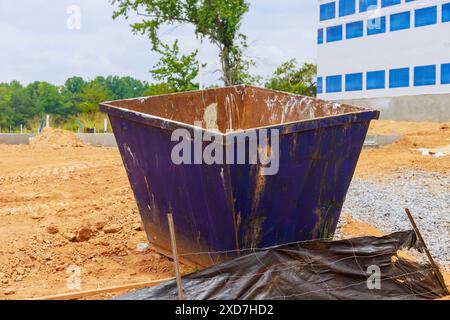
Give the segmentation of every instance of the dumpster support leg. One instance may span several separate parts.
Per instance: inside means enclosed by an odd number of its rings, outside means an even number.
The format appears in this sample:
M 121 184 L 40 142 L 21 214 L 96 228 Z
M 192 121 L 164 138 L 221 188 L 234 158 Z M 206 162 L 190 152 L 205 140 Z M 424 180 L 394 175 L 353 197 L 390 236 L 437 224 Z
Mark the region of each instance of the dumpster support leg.
M 168 221 L 171 240 L 172 252 L 174 262 L 178 292 L 178 296 L 179 300 L 184 300 L 184 296 L 179 266 L 177 249 L 175 231 L 174 226 L 173 217 L 172 213 L 168 213 L 170 214 L 167 214 Z

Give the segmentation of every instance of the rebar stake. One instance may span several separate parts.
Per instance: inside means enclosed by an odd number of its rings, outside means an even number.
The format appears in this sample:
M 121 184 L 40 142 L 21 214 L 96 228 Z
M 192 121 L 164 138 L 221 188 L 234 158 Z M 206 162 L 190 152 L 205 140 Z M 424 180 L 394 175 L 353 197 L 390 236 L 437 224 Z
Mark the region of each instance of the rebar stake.
M 419 239 L 423 246 L 424 250 L 433 269 L 436 277 L 442 288 L 445 295 L 450 295 L 450 292 L 449 292 L 439 268 L 435 262 L 431 254 L 428 249 L 424 240 L 415 222 L 409 209 L 405 207 L 405 212 L 406 212 L 414 230 L 416 235 Z
M 171 240 L 172 252 L 174 262 L 178 292 L 178 296 L 179 300 L 184 300 L 184 295 L 181 278 L 179 267 L 179 266 L 176 241 L 175 231 L 172 212 L 167 214 L 168 221 Z

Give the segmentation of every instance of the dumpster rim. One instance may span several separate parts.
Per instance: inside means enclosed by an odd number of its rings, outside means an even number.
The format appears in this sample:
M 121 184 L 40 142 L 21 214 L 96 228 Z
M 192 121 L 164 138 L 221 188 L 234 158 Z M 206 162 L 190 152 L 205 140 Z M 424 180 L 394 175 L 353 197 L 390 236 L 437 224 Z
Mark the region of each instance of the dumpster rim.
M 363 111 L 352 112 L 315 118 L 269 125 L 247 129 L 241 129 L 225 133 L 208 129 L 190 124 L 156 116 L 120 107 L 110 105 L 102 102 L 100 110 L 106 113 L 110 116 L 120 117 L 130 121 L 152 126 L 163 130 L 172 131 L 179 129 L 186 129 L 192 132 L 197 129 L 208 133 L 214 137 L 219 136 L 223 138 L 230 136 L 237 136 L 242 135 L 248 132 L 264 129 L 266 130 L 280 128 L 280 135 L 292 134 L 292 133 L 312 130 L 320 128 L 342 125 L 346 123 L 355 123 L 379 119 L 380 111 L 370 109 Z M 335 119 L 335 123 L 323 123 L 323 120 Z M 306 128 L 308 123 L 310 128 Z M 301 128 L 295 128 L 296 126 Z
M 330 101 L 307 96 L 253 86 L 245 85 L 237 85 L 210 89 L 190 91 L 178 93 L 172 93 L 154 96 L 133 98 L 100 102 L 100 111 L 107 113 L 110 116 L 114 116 L 143 124 L 148 125 L 164 130 L 173 131 L 177 129 L 186 129 L 191 132 L 198 130 L 209 134 L 213 137 L 221 137 L 225 141 L 228 136 L 235 136 L 244 135 L 248 132 L 265 129 L 266 130 L 278 128 L 281 135 L 289 134 L 333 126 L 341 125 L 347 123 L 354 123 L 379 119 L 380 111 L 364 107 Z M 159 97 L 193 93 L 197 92 L 214 91 L 220 90 L 225 88 L 237 88 L 241 89 L 250 88 L 278 93 L 294 97 L 308 98 L 313 100 L 345 106 L 349 106 L 356 109 L 355 111 L 334 115 L 329 115 L 325 116 L 268 125 L 246 129 L 240 129 L 228 132 L 224 132 L 200 127 L 187 123 L 125 108 L 114 105 L 115 102 L 136 101 L 143 99 L 147 100 L 155 97 Z M 337 121 L 326 121 L 330 119 L 334 119 Z

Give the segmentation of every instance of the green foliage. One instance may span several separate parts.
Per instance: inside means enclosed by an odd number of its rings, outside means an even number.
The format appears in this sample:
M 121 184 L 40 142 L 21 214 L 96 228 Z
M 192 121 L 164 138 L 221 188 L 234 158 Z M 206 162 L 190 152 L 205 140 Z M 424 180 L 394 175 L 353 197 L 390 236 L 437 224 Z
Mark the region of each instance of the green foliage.
M 144 91 L 143 96 L 150 96 L 161 95 L 166 94 L 175 93 L 176 91 L 173 87 L 165 83 L 162 83 L 158 84 L 153 84 L 151 85 Z
M 39 127 L 41 119 L 47 114 L 52 115 L 51 119 L 57 125 L 62 125 L 68 122 L 74 121 L 78 114 L 89 114 L 97 120 L 103 117 L 97 116 L 99 103 L 103 101 L 132 98 L 147 95 L 158 94 L 169 90 L 163 90 L 163 85 L 150 85 L 146 82 L 127 77 L 108 76 L 108 77 L 97 77 L 91 81 L 86 81 L 80 77 L 73 77 L 68 79 L 63 86 L 56 86 L 46 82 L 34 82 L 24 87 L 17 80 L 10 83 L 0 83 L 0 130 L 6 132 L 11 128 L 17 128 L 22 124 L 34 131 Z M 77 129 L 78 125 L 72 123 L 68 127 Z M 159 91 L 154 89 L 160 86 Z
M 152 42 L 153 50 L 158 51 L 164 46 L 158 33 L 162 25 L 170 25 L 190 24 L 194 26 L 196 35 L 207 39 L 218 48 L 220 53 L 222 79 L 226 85 L 241 84 L 248 69 L 249 65 L 244 58 L 244 54 L 246 46 L 246 37 L 239 33 L 243 16 L 249 11 L 249 3 L 245 0 L 126 0 L 110 0 L 113 5 L 118 5 L 112 18 L 122 17 L 128 18 L 131 11 L 142 17 L 141 21 L 131 25 L 134 34 L 147 34 Z
M 199 88 L 198 83 L 194 83 L 194 79 L 197 77 L 199 72 L 197 56 L 197 51 L 194 52 L 188 55 L 180 55 L 178 43 L 177 39 L 172 46 L 161 44 L 161 49 L 158 49 L 162 56 L 159 62 L 154 69 L 150 71 L 154 79 L 158 80 L 160 83 L 164 83 L 177 92 L 196 90 Z
M 275 70 L 273 77 L 268 80 L 265 86 L 271 89 L 298 94 L 309 96 L 316 96 L 317 90 L 316 78 L 317 70 L 316 64 L 304 63 L 300 68 L 295 58 L 283 63 L 283 64 Z
M 107 89 L 100 81 L 94 80 L 85 86 L 80 94 L 80 99 L 81 97 L 82 102 L 77 105 L 77 111 L 84 113 L 94 113 L 99 111 L 99 106 L 98 106 L 100 102 L 110 100 L 110 96 Z
M 73 130 L 80 128 L 76 121 L 81 121 L 86 127 L 102 129 L 104 116 L 99 111 L 98 106 L 100 102 L 112 100 L 166 94 L 183 91 L 197 89 L 198 85 L 194 81 L 198 71 L 195 67 L 197 63 L 195 51 L 192 55 L 181 55 L 176 41 L 172 46 L 161 45 L 163 57 L 159 63 L 152 71 L 153 76 L 160 82 L 151 84 L 128 77 L 109 76 L 105 77 L 97 77 L 93 80 L 87 81 L 80 77 L 73 77 L 68 79 L 63 86 L 56 86 L 46 82 L 34 82 L 24 86 L 17 81 L 13 81 L 9 83 L 0 83 L 0 130 L 4 132 L 11 128 L 17 130 L 22 123 L 29 130 L 36 131 L 44 114 L 50 114 L 54 125 Z M 299 94 L 312 96 L 316 95 L 316 65 L 305 63 L 301 66 L 293 59 L 284 63 L 276 69 L 273 76 L 267 80 L 265 86 L 272 89 Z M 238 74 L 239 82 L 245 84 L 259 84 L 262 78 L 258 76 L 252 77 L 245 71 L 251 66 L 251 62 L 243 60 L 240 64 L 241 68 Z

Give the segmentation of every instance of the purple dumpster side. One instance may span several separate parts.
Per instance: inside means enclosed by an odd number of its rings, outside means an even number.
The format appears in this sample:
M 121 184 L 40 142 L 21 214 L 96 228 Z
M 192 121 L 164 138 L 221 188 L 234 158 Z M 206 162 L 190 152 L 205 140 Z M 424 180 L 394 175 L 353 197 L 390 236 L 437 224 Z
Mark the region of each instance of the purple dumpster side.
M 180 261 L 200 267 L 212 265 L 253 249 L 306 240 L 331 238 L 335 231 L 341 211 L 371 120 L 380 117 L 377 111 L 247 86 L 225 88 L 146 98 L 101 103 L 101 110 L 108 113 L 130 183 L 150 242 L 157 250 L 170 257 L 170 238 L 166 215 L 173 212 Z M 173 148 L 178 142 L 171 139 L 174 129 L 184 129 L 194 137 L 195 132 L 206 130 L 193 127 L 193 121 L 201 121 L 208 126 L 205 115 L 215 105 L 217 133 L 225 138 L 227 129 L 258 133 L 262 129 L 277 129 L 279 133 L 279 169 L 276 175 L 261 175 L 263 164 L 174 164 L 171 157 Z M 250 147 L 247 142 L 245 146 L 247 152 Z M 224 150 L 230 146 L 223 143 Z

